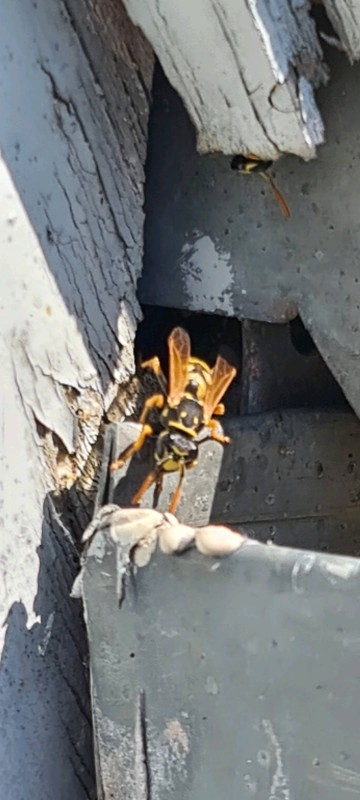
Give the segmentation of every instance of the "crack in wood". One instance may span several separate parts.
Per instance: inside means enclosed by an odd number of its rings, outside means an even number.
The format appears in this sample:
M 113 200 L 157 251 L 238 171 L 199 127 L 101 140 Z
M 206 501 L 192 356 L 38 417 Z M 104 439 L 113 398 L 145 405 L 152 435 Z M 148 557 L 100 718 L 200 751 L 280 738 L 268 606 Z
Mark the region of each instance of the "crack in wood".
M 147 738 L 146 712 L 145 695 L 145 690 L 141 690 L 138 694 L 136 702 L 135 730 L 134 733 L 134 765 L 136 796 L 136 800 L 151 800 L 151 773 L 148 755 Z

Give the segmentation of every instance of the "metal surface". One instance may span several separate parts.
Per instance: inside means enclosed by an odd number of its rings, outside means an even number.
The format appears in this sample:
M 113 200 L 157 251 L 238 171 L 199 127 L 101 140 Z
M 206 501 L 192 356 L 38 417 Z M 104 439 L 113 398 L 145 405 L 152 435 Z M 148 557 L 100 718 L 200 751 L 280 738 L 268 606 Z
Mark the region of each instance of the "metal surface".
M 356 412 L 360 413 L 359 363 L 360 345 L 359 311 L 360 307 L 360 278 L 359 274 L 360 226 L 358 191 L 360 180 L 360 109 L 358 101 L 359 67 L 350 68 L 340 54 L 331 54 L 332 79 L 325 92 L 319 92 L 319 101 L 326 123 L 329 138 L 315 161 L 307 164 L 290 157 L 283 158 L 272 172 L 292 211 L 291 220 L 284 220 L 269 187 L 259 177 L 237 175 L 230 167 L 230 159 L 220 156 L 200 156 L 196 153 L 194 132 L 178 97 L 162 77 L 158 75 L 151 124 L 148 164 L 145 269 L 140 285 L 140 298 L 143 303 L 216 313 L 248 319 L 282 323 L 300 314 L 316 345 Z
M 134 542 L 144 541 L 143 513 L 139 511 L 139 531 L 129 530 L 129 513 L 112 507 L 100 510 L 107 502 L 127 503 L 149 465 L 150 448 L 109 479 L 108 464 L 137 433 L 139 425 L 124 423 L 107 427 L 95 522 L 84 535 L 88 540 L 97 529 L 85 557 L 77 588 L 83 598 L 90 648 L 93 713 L 99 800 L 177 800 L 211 800 L 255 797 L 259 800 L 289 800 L 298 796 L 307 800 L 338 800 L 350 790 L 360 794 L 360 767 L 357 744 L 360 672 L 356 657 L 360 638 L 359 605 L 359 559 L 254 544 L 225 559 L 206 558 L 193 551 L 183 557 L 164 556 L 151 545 L 152 558 L 147 566 L 128 573 Z M 215 442 L 202 445 L 199 467 L 186 479 L 178 517 L 195 526 L 211 521 L 241 525 L 253 535 L 304 548 L 336 550 L 353 555 L 360 551 L 360 422 L 350 413 L 291 411 L 228 420 L 226 428 L 233 436 L 233 445 L 224 451 Z M 169 475 L 159 508 L 165 508 L 175 482 Z M 107 513 L 126 521 L 118 530 L 106 528 Z M 143 505 L 152 505 L 149 493 Z
M 83 577 L 83 595 L 90 647 L 94 721 L 98 763 L 99 797 L 103 800 L 181 800 L 235 800 L 253 798 L 260 800 L 339 800 L 360 794 L 360 768 L 358 738 L 360 668 L 359 664 L 360 618 L 359 561 L 258 545 L 223 560 L 206 559 L 195 553 L 175 558 L 156 553 L 149 565 L 137 572 L 129 583 L 121 610 L 116 599 L 116 542 L 103 531 L 96 535 L 87 554 Z
M 186 475 L 178 513 L 179 519 L 193 526 L 204 525 L 210 521 L 233 526 L 242 526 L 262 542 L 270 539 L 279 544 L 351 554 L 360 553 L 360 423 L 352 413 L 301 411 L 292 411 L 254 415 L 226 421 L 225 430 L 232 438 L 232 444 L 225 448 L 214 442 L 206 442 L 201 446 L 198 466 Z M 152 449 L 151 444 L 121 470 L 109 478 L 109 494 L 103 491 L 100 501 L 127 505 L 149 469 Z M 103 468 L 103 488 L 108 465 L 135 437 L 140 428 L 133 423 L 123 423 L 108 429 Z M 164 481 L 164 488 L 159 501 L 159 510 L 166 510 L 177 481 L 177 475 L 168 475 Z M 141 505 L 151 507 L 154 493 L 150 489 L 144 497 Z

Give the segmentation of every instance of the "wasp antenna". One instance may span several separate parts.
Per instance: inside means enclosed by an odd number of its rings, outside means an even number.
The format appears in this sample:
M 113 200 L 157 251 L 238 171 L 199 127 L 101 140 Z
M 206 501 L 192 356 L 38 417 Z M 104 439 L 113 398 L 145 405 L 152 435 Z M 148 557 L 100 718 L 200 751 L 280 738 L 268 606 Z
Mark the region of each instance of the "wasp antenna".
M 259 173 L 262 178 L 270 184 L 271 188 L 276 199 L 280 207 L 285 218 L 290 218 L 291 216 L 290 210 L 282 194 L 278 189 L 271 176 L 264 172 Z

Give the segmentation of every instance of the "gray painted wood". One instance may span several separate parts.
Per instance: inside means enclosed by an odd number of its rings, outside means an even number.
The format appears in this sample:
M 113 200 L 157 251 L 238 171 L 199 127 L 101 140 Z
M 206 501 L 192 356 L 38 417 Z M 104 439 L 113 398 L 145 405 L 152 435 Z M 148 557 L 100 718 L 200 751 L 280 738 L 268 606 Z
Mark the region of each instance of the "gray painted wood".
M 324 548 L 352 555 L 359 554 L 359 422 L 349 413 L 288 412 L 261 414 L 225 422 L 233 443 L 225 450 L 212 441 L 202 445 L 198 467 L 186 476 L 177 518 L 194 525 L 225 522 L 266 539 L 272 522 L 274 540 L 303 550 L 266 546 L 249 539 L 229 558 L 206 558 L 193 551 L 173 558 L 152 550 L 154 529 L 161 523 L 161 512 L 149 512 L 151 492 L 143 500 L 147 524 L 139 509 L 127 509 L 127 500 L 149 468 L 146 451 L 108 481 L 108 462 L 134 438 L 140 426 L 128 423 L 108 428 L 98 499 L 100 510 L 87 532 L 87 548 L 75 591 L 82 593 L 90 648 L 99 794 L 100 800 L 185 798 L 256 797 L 265 800 L 287 800 L 300 796 L 336 800 L 359 786 L 359 760 L 356 746 L 359 670 L 354 655 L 358 647 L 359 559 L 313 552 Z M 139 564 L 134 544 L 145 540 L 152 556 L 145 567 L 131 568 L 131 562 Z M 166 476 L 159 510 L 165 510 L 177 476 Z M 317 537 L 316 518 L 322 527 L 322 542 Z M 123 509 L 106 503 L 123 503 Z
M 182 557 L 165 556 L 157 551 L 149 564 L 130 578 L 121 608 L 117 599 L 117 563 L 123 548 L 121 534 L 103 530 L 96 534 L 87 553 L 83 578 L 83 592 L 89 638 L 97 740 L 99 748 L 99 784 L 101 800 L 168 800 L 217 800 L 223 796 L 231 800 L 292 800 L 297 797 L 312 800 L 340 800 L 360 794 L 360 767 L 358 741 L 359 695 L 359 560 L 259 545 L 242 547 L 237 554 L 224 559 L 206 558 L 193 551 Z
M 360 423 L 352 413 L 292 409 L 288 411 L 253 414 L 224 420 L 224 428 L 233 441 L 227 447 L 208 441 L 199 446 L 198 466 L 186 474 L 177 515 L 181 522 L 196 527 L 211 523 L 243 528 L 257 539 L 283 545 L 331 551 L 349 555 L 360 554 L 359 520 L 360 516 Z M 109 483 L 109 495 L 102 496 L 101 505 L 109 502 L 127 506 L 152 465 L 152 449 L 150 445 L 112 476 Z M 105 488 L 107 464 L 135 439 L 139 426 L 133 423 L 121 423 L 113 427 L 114 440 L 111 455 L 105 447 L 102 484 Z M 157 508 L 166 511 L 178 479 L 176 474 L 166 475 Z M 153 487 L 142 497 L 141 506 L 151 508 L 153 500 Z M 110 429 L 106 438 L 110 441 L 112 434 Z
M 97 36 L 102 48 L 96 52 L 66 5 L 50 0 L 16 3 L 4 0 L 0 33 L 0 174 L 1 334 L 0 339 L 2 427 L 0 478 L 3 489 L 0 598 L 1 626 L 0 706 L 1 710 L 0 774 L 2 793 L 10 800 L 83 800 L 94 796 L 91 719 L 86 670 L 87 657 L 81 609 L 68 596 L 77 565 L 77 553 L 72 537 L 77 528 L 66 523 L 71 514 L 70 495 L 58 496 L 51 494 L 80 480 L 92 446 L 97 439 L 103 414 L 116 393 L 118 382 L 127 380 L 133 371 L 133 340 L 140 313 L 134 292 L 142 261 L 143 191 L 147 115 L 152 72 L 152 54 L 142 35 L 132 27 L 119 3 L 106 0 L 99 15 L 95 3 L 82 3 L 83 22 L 89 35 Z
M 201 0 L 184 0 L 180 3 L 163 0 L 123 0 L 133 21 L 140 26 L 151 43 L 170 82 L 180 95 L 197 132 L 197 148 L 202 153 L 219 151 L 229 155 L 249 151 L 265 158 L 276 158 L 282 153 L 292 153 L 307 159 L 313 156 L 317 145 L 323 141 L 323 127 L 312 89 L 326 77 L 327 72 L 322 61 L 322 50 L 307 4 L 281 0 L 275 3 Z

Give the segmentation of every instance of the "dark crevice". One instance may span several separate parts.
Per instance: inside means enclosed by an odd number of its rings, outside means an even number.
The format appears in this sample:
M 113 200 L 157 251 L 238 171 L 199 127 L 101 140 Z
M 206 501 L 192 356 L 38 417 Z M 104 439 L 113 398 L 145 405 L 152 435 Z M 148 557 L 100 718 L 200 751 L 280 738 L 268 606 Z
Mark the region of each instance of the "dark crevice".
M 313 18 L 318 36 L 329 44 L 338 48 L 336 49 L 342 49 L 341 41 L 329 17 L 324 3 L 317 0 L 311 0 L 310 16 Z
M 298 316 L 293 320 L 291 320 L 289 324 L 291 341 L 296 351 L 302 355 L 308 355 L 316 351 L 316 347 L 311 336 L 303 324 L 299 316 Z
M 325 363 L 299 316 L 284 325 L 265 323 L 245 322 L 245 329 L 239 320 L 214 314 L 198 313 L 149 305 L 142 307 L 143 319 L 138 329 L 135 344 L 136 357 L 138 369 L 142 361 L 158 354 L 166 374 L 168 366 L 167 338 L 173 327 L 180 325 L 188 331 L 192 342 L 192 353 L 212 365 L 219 351 L 236 365 L 238 372 L 236 379 L 226 395 L 226 407 L 228 416 L 270 410 L 281 410 L 293 408 L 348 408 L 348 404 L 340 387 Z M 254 372 L 256 361 L 256 376 Z

